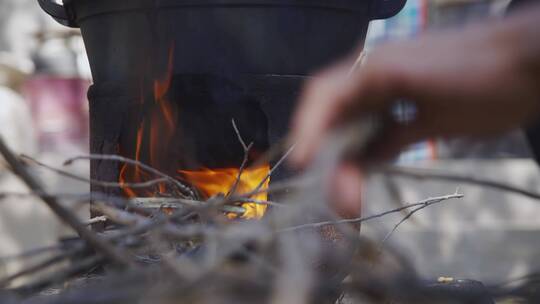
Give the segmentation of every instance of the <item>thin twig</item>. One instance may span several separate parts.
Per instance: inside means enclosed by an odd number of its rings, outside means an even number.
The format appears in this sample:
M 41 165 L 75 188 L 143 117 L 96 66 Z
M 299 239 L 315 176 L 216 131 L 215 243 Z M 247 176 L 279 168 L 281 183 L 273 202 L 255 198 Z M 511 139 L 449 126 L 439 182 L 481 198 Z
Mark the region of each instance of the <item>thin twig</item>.
M 241 181 L 241 178 L 246 166 L 249 161 L 249 155 L 250 151 L 253 146 L 254 143 L 252 142 L 251 141 L 249 145 L 246 145 L 245 141 L 244 141 L 234 119 L 234 117 L 231 121 L 234 130 L 236 134 L 239 141 L 243 148 L 244 157 L 239 169 L 236 179 L 234 183 L 227 194 L 226 193 L 226 198 L 228 198 L 232 195 L 236 193 L 238 187 Z
M 36 281 L 17 289 L 18 291 L 23 293 L 32 294 L 47 287 L 61 282 L 74 276 L 87 271 L 91 269 L 100 264 L 104 260 L 103 256 L 99 255 L 94 255 L 85 258 L 78 262 L 70 266 L 66 270 L 57 271 L 49 276 Z
M 130 164 L 131 165 L 138 166 L 143 169 L 158 176 L 165 178 L 172 184 L 176 186 L 188 196 L 193 198 L 197 197 L 196 195 L 190 187 L 182 183 L 176 179 L 158 170 L 139 161 L 117 155 L 97 154 L 91 154 L 89 155 L 83 155 L 77 156 L 67 159 L 64 163 L 64 165 L 68 165 L 78 160 L 96 160 L 113 161 Z
M 109 182 L 92 179 L 73 174 L 64 170 L 53 167 L 43 163 L 25 154 L 21 154 L 20 157 L 33 163 L 39 166 L 69 178 L 94 185 L 102 187 L 110 187 L 123 188 L 127 187 L 132 188 L 145 188 L 153 186 L 168 180 L 167 178 L 163 177 L 156 179 L 144 182 L 127 183 L 125 182 Z
M 56 244 L 48 246 L 31 249 L 17 254 L 5 256 L 0 257 L 0 262 L 3 262 L 11 260 L 25 259 L 30 258 L 41 255 L 46 253 L 53 252 L 60 250 L 64 247 L 64 245 L 60 243 L 61 244 Z
M 131 204 L 138 207 L 143 208 L 157 208 L 161 209 L 166 208 L 178 208 L 180 205 L 188 207 L 195 207 L 200 208 L 209 207 L 213 207 L 216 205 L 208 203 L 210 201 L 199 201 L 195 200 L 172 198 L 168 198 L 150 197 L 148 198 L 134 198 L 130 199 Z M 238 213 L 243 214 L 246 210 L 242 208 L 237 206 L 231 206 L 223 204 L 224 205 L 219 206 L 221 211 L 231 213 Z M 226 203 L 230 202 L 223 199 Z
M 317 228 L 330 225 L 349 224 L 356 223 L 360 223 L 382 217 L 392 213 L 400 212 L 407 209 L 416 207 L 424 205 L 430 205 L 442 202 L 450 199 L 461 198 L 465 196 L 462 194 L 457 193 L 453 194 L 430 198 L 414 203 L 404 205 L 401 207 L 365 217 L 356 218 L 331 221 L 326 221 L 314 223 L 310 223 L 286 228 L 280 230 L 280 232 L 286 232 L 299 230 L 309 228 Z
M 272 175 L 274 172 L 285 160 L 294 149 L 296 145 L 297 144 L 293 144 L 286 152 L 276 163 L 269 171 L 267 175 L 260 182 L 255 189 L 248 194 L 246 194 L 246 196 L 250 197 L 259 191 L 266 182 Z
M 401 224 L 408 220 L 413 215 L 417 212 L 431 205 L 442 202 L 440 201 L 429 201 L 424 203 L 426 204 L 422 204 L 410 211 L 394 226 L 392 230 L 387 233 L 381 242 L 381 246 L 385 245 L 384 244 L 398 228 Z M 457 188 L 455 194 L 458 194 L 458 190 Z
M 85 222 L 84 225 L 88 226 L 96 223 L 105 222 L 107 221 L 107 217 L 105 216 L 96 216 L 98 217 L 94 217 Z
M 236 179 L 234 183 L 229 191 L 226 196 L 227 198 L 236 193 L 238 187 L 241 181 L 242 174 L 243 174 L 249 160 L 249 153 L 253 145 L 252 141 L 246 148 L 244 152 L 244 158 L 238 172 Z
M 244 151 L 245 153 L 248 149 L 248 146 L 242 137 L 240 132 L 238 128 L 234 119 L 235 118 L 231 119 L 231 122 L 234 130 L 241 145 L 242 145 Z
M 40 197 L 45 204 L 56 214 L 59 219 L 66 223 L 72 228 L 86 241 L 98 251 L 103 253 L 107 257 L 113 261 L 125 266 L 129 265 L 130 263 L 123 254 L 114 247 L 100 239 L 100 238 L 91 231 L 86 228 L 71 211 L 64 207 L 53 197 L 46 195 L 40 195 Z M 45 190 L 37 180 L 30 174 L 13 153 L 5 144 L 2 138 L 0 136 L 0 152 L 13 171 L 32 191 L 44 194 Z
M 397 223 L 395 225 L 392 230 L 387 233 L 381 242 L 381 246 L 384 244 L 397 229 L 400 225 L 409 219 L 412 215 L 418 211 L 427 207 L 429 205 L 422 205 L 420 206 L 415 208 L 409 212 Z
M 0 280 L 0 286 L 6 286 L 14 280 L 27 275 L 30 275 L 56 264 L 73 255 L 75 251 L 71 251 L 63 252 L 57 255 L 47 259 L 37 264 L 21 270 Z
M 296 188 L 298 189 L 307 187 L 314 184 L 317 180 L 317 178 L 312 176 L 304 176 L 297 177 L 293 177 L 285 180 L 279 181 L 273 183 L 266 189 L 259 189 L 256 191 L 254 190 L 244 195 L 250 197 L 257 194 L 264 193 L 270 194 L 273 193 L 277 193 L 285 191 L 292 188 Z
M 288 205 L 285 205 L 277 202 L 266 200 L 261 200 L 245 197 L 246 198 L 239 197 L 235 199 L 234 198 L 233 202 L 244 203 L 251 203 L 263 205 L 267 205 L 275 207 L 288 207 Z

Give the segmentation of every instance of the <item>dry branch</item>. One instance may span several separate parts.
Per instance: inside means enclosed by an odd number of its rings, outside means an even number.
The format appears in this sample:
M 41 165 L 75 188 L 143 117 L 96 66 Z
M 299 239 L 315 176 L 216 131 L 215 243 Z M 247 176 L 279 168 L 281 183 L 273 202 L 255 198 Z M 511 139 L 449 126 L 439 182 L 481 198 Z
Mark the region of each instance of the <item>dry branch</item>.
M 122 182 L 109 182 L 92 179 L 85 178 L 69 172 L 50 166 L 39 161 L 29 156 L 22 154 L 21 157 L 23 159 L 31 162 L 39 166 L 57 173 L 62 176 L 67 177 L 79 181 L 89 183 L 90 185 L 94 185 L 102 187 L 106 187 L 125 188 L 127 187 L 132 188 L 146 188 L 154 186 L 159 184 L 168 180 L 168 179 L 163 177 L 156 179 L 144 182 L 136 182 L 132 183 Z
M 249 161 L 249 155 L 250 151 L 253 146 L 253 142 L 251 142 L 247 145 L 242 137 L 234 119 L 232 119 L 231 122 L 238 139 L 243 148 L 244 157 L 239 169 L 236 179 L 228 193 L 226 195 L 227 198 L 231 197 L 230 196 L 235 194 L 239 185 L 240 184 L 242 175 Z
M 114 247 L 102 240 L 84 226 L 71 211 L 64 207 L 54 198 L 48 195 L 44 195 L 45 191 L 41 185 L 26 169 L 6 145 L 0 136 L 0 152 L 15 174 L 33 191 L 41 193 L 40 197 L 57 216 L 62 221 L 69 225 L 72 228 L 87 242 L 98 251 L 103 253 L 106 257 L 119 264 L 126 266 L 131 264 L 126 258 L 124 254 Z
M 105 216 L 96 216 L 98 217 L 94 217 L 85 222 L 84 225 L 88 226 L 97 223 L 101 222 L 105 222 L 107 221 L 107 217 Z
M 331 225 L 356 224 L 379 218 L 380 218 L 389 214 L 400 212 L 407 209 L 418 207 L 422 206 L 422 208 L 445 201 L 450 199 L 461 198 L 465 196 L 462 194 L 455 193 L 453 194 L 436 197 L 429 198 L 415 203 L 405 204 L 401 207 L 376 214 L 364 217 L 331 221 L 324 221 L 315 223 L 311 223 L 285 228 L 280 231 L 283 232 L 287 232 L 305 229 L 316 228 Z
M 450 198 L 460 198 L 464 197 L 464 195 L 458 193 L 458 189 L 457 188 L 455 194 L 454 192 L 454 197 L 447 196 L 445 197 L 441 197 L 439 200 L 435 199 L 427 200 L 420 204 L 418 204 L 410 211 L 397 223 L 395 225 L 392 230 L 387 233 L 381 242 L 381 245 L 385 243 L 398 228 L 398 227 L 410 218 L 416 213 L 425 208 L 430 206 L 434 204 L 437 204 L 449 199 Z
M 272 167 L 269 171 L 267 175 L 264 177 L 251 193 L 255 193 L 261 189 L 261 188 L 264 184 L 270 178 L 277 168 L 281 167 L 280 166 L 287 158 L 294 149 L 296 145 L 294 143 Z

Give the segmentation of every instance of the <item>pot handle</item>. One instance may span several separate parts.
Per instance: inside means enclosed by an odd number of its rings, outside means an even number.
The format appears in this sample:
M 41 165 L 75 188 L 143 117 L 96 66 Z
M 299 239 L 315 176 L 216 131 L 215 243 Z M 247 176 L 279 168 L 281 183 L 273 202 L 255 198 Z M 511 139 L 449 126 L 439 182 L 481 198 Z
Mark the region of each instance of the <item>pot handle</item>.
M 78 26 L 73 17 L 69 13 L 65 6 L 56 3 L 52 0 L 38 0 L 38 2 L 42 10 L 43 10 L 59 23 L 65 26 L 72 27 L 78 27 Z
M 395 15 L 400 12 L 405 5 L 407 0 L 372 0 L 371 18 L 372 20 L 379 19 L 386 19 L 391 17 Z

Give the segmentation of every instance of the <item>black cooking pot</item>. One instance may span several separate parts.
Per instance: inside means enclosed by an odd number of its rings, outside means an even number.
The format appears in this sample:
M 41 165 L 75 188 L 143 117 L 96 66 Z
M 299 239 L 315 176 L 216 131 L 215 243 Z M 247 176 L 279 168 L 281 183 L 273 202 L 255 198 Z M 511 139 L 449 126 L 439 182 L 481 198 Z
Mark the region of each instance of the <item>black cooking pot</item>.
M 391 17 L 401 10 L 407 0 L 64 0 L 64 6 L 55 3 L 51 0 L 38 0 L 41 7 L 59 22 L 69 27 L 80 27 L 88 54 L 94 82 L 102 82 L 134 80 L 143 73 L 147 73 L 149 66 L 166 66 L 168 52 L 173 49 L 173 74 L 263 74 L 306 75 L 361 46 L 370 20 Z

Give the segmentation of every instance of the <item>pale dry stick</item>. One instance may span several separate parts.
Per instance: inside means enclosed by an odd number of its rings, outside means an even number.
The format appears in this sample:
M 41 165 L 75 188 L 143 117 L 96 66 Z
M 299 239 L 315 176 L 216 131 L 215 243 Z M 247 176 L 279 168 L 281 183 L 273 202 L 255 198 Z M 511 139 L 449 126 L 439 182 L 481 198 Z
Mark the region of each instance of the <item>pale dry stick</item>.
M 244 203 L 252 203 L 256 204 L 265 205 L 276 207 L 291 207 L 277 202 L 266 200 L 261 200 L 249 198 L 237 198 L 233 201 L 235 202 Z
M 384 244 L 398 228 L 399 226 L 409 219 L 413 215 L 417 212 L 429 206 L 441 202 L 439 201 L 430 201 L 432 202 L 427 202 L 408 212 L 405 217 L 404 217 L 394 226 L 392 230 L 387 233 L 381 242 L 381 246 L 385 245 Z M 457 188 L 454 194 L 459 195 L 458 190 Z
M 239 169 L 237 176 L 234 183 L 228 193 L 227 193 L 226 197 L 230 197 L 232 194 L 236 193 L 237 189 L 240 184 L 242 175 L 248 163 L 249 159 L 249 153 L 253 145 L 252 141 L 246 148 L 244 152 L 244 158 Z
M 243 148 L 244 152 L 245 152 L 248 150 L 248 146 L 242 137 L 240 132 L 238 128 L 234 119 L 235 118 L 231 119 L 232 126 L 236 134 L 239 141 Z
M 54 172 L 60 175 L 79 181 L 102 187 L 108 187 L 123 188 L 127 187 L 132 188 L 145 188 L 153 186 L 168 180 L 167 178 L 163 177 L 144 182 L 129 183 L 123 182 L 109 182 L 86 178 L 51 166 L 43 163 L 25 154 L 21 154 L 20 157 L 33 163 L 39 166 Z
M 360 223 L 371 220 L 375 219 L 380 218 L 389 214 L 400 212 L 404 210 L 420 206 L 427 205 L 426 207 L 430 205 L 436 204 L 447 200 L 459 198 L 463 198 L 465 196 L 462 194 L 457 193 L 453 194 L 447 195 L 437 197 L 429 198 L 415 203 L 407 204 L 401 207 L 365 217 L 332 221 L 324 221 L 315 223 L 311 223 L 290 227 L 279 230 L 279 232 L 287 232 L 300 230 L 310 228 L 319 228 L 324 226 L 333 225 Z
M 194 206 L 202 207 L 201 204 L 201 202 L 189 200 L 179 200 L 181 201 L 185 202 L 183 203 L 188 203 L 189 206 L 196 207 Z M 51 261 L 51 264 L 47 264 L 43 265 L 43 267 L 47 267 L 54 263 L 53 262 L 55 261 Z M 20 193 L 20 195 L 30 195 L 26 193 L 23 193 L 25 194 Z M 29 193 L 32 195 L 36 195 L 36 193 Z M 67 194 L 65 195 L 73 196 L 73 194 Z M 29 272 L 33 271 L 31 268 L 30 270 L 26 270 Z M 78 199 L 80 196 L 80 195 L 76 195 Z M 186 236 L 185 232 L 183 235 Z M 114 239 L 117 239 L 115 236 Z M 155 198 L 158 199 L 160 198 Z M 111 240 L 113 239 L 112 237 Z M 19 194 L 18 192 L 17 194 Z M 42 195 L 44 195 L 43 193 Z M 180 199 L 176 199 L 178 200 Z M 261 203 L 263 203 L 262 201 Z M 149 229 L 151 229 L 150 227 Z M 27 273 L 26 271 L 25 273 Z
M 90 192 L 86 194 L 74 193 L 40 193 L 36 191 L 31 192 L 0 192 L 0 200 L 6 197 L 10 196 L 17 197 L 44 196 L 48 196 L 58 200 L 59 199 L 68 199 L 72 200 L 77 203 L 89 203 L 91 198 L 93 201 L 100 200 L 105 201 L 108 203 L 125 207 L 139 211 L 144 211 L 138 207 L 137 204 L 133 204 L 133 199 L 127 199 L 123 197 L 111 195 L 99 192 Z M 176 198 L 175 199 L 169 198 L 153 198 L 156 199 L 168 200 L 173 200 L 181 202 L 198 202 L 192 200 Z
M 204 206 L 193 206 L 186 210 L 178 210 L 174 212 L 169 216 L 162 215 L 151 220 L 150 219 L 143 224 L 121 231 L 110 238 L 115 241 L 126 237 L 145 233 L 151 229 L 154 229 L 163 225 L 173 220 L 184 220 L 188 218 L 195 212 L 202 210 L 208 207 Z
M 114 208 L 103 204 L 97 204 L 92 206 L 102 213 L 107 214 L 107 217 L 114 222 L 125 225 L 136 225 L 132 231 L 125 231 L 116 235 L 106 236 L 105 239 L 112 242 L 115 242 L 124 238 L 129 235 L 143 233 L 153 228 L 159 227 L 159 225 L 154 225 L 153 221 L 145 217 Z M 43 261 L 38 264 L 31 266 L 0 280 L 0 286 L 5 286 L 14 280 L 23 276 L 31 275 L 64 261 L 66 259 L 83 252 L 89 248 L 81 243 L 76 246 Z M 188 237 L 192 235 L 202 234 L 200 231 L 191 231 L 188 229 L 183 229 L 181 232 L 184 237 Z M 51 250 L 56 250 L 61 249 L 61 246 L 51 247 Z
M 298 244 L 298 237 L 294 239 L 294 235 L 285 235 L 275 240 L 278 244 L 278 255 L 282 263 L 280 271 L 276 275 L 272 294 L 269 303 L 273 304 L 286 303 L 309 303 L 311 298 L 313 279 L 313 265 L 310 265 L 309 259 Z
M 5 278 L 1 279 L 0 286 L 4 286 L 8 284 L 12 281 L 23 276 L 31 275 L 64 261 L 66 259 L 83 252 L 89 248 L 85 244 L 79 243 L 74 248 L 69 248 L 65 251 L 60 253 L 37 264 L 21 270 Z M 127 225 L 138 225 L 140 232 L 144 231 L 140 228 L 148 227 L 148 230 L 152 228 L 152 220 L 145 217 L 114 208 L 104 204 L 96 203 L 91 207 L 106 215 L 107 218 L 116 223 Z M 121 233 L 117 235 L 103 237 L 108 241 L 115 242 L 129 235 L 129 233 Z M 55 247 L 45 248 L 46 251 L 55 250 L 60 250 L 61 246 L 56 245 Z
M 286 152 L 276 163 L 269 171 L 267 175 L 261 181 L 254 190 L 245 195 L 250 198 L 255 193 L 260 190 L 267 180 L 271 177 L 274 172 L 285 160 L 294 149 L 296 145 L 297 144 L 293 144 Z
M 61 262 L 68 258 L 80 253 L 86 249 L 82 243 L 81 246 L 71 248 L 68 250 L 37 264 L 24 269 L 8 277 L 4 278 L 0 281 L 0 286 L 4 286 L 15 279 L 25 276 L 34 274 Z M 212 230 L 205 227 L 194 225 L 179 228 L 170 225 L 164 227 L 163 231 L 167 236 L 185 240 L 204 236 Z M 106 206 L 105 207 L 109 208 L 108 213 L 112 221 L 122 224 L 137 225 L 142 226 L 140 223 L 152 221 L 144 217 L 140 216 L 134 221 L 128 219 L 136 215 Z M 107 238 L 111 240 L 120 240 L 124 235 L 120 234 Z M 105 213 L 103 209 L 98 209 L 102 212 Z
M 120 206 L 123 208 L 127 207 L 134 212 L 139 212 L 143 214 L 149 213 L 147 209 L 142 208 L 136 204 L 134 204 L 132 199 L 127 199 L 123 197 L 106 194 L 99 192 L 91 192 L 87 194 L 67 193 L 57 193 L 53 194 L 33 192 L 26 193 L 14 192 L 4 192 L 0 194 L 0 200 L 7 196 L 22 197 L 36 196 L 41 197 L 47 196 L 57 200 L 62 199 L 68 199 L 73 200 L 72 203 L 75 204 L 87 204 L 91 203 L 91 198 L 94 202 L 99 201 L 104 201 L 111 205 Z M 176 200 L 182 200 L 181 198 Z
M 96 216 L 98 217 L 94 217 L 83 223 L 87 226 L 102 222 L 106 222 L 108 218 L 105 216 Z
M 64 163 L 64 165 L 68 165 L 78 160 L 93 160 L 114 161 L 128 164 L 138 166 L 146 171 L 161 177 L 166 178 L 169 182 L 177 187 L 184 192 L 183 195 L 187 193 L 187 197 L 196 198 L 197 196 L 190 187 L 182 183 L 176 179 L 158 170 L 139 161 L 117 155 L 101 154 L 92 154 L 88 155 L 83 155 L 77 156 L 67 159 Z
M 259 157 L 254 161 L 253 166 L 254 167 L 259 167 L 263 165 L 280 156 L 285 150 L 285 149 L 289 147 L 288 144 L 287 139 L 286 137 L 278 140 L 267 150 Z
M 235 194 L 238 187 L 241 181 L 241 178 L 247 164 L 249 160 L 249 153 L 254 143 L 252 142 L 251 141 L 249 145 L 246 145 L 246 144 L 242 137 L 236 124 L 234 119 L 232 119 L 231 122 L 238 139 L 243 148 L 244 157 L 240 167 L 235 181 L 228 193 L 226 195 L 227 200 L 231 195 Z
M 91 205 L 91 210 L 98 212 L 104 215 L 107 219 L 113 221 L 111 222 L 117 223 L 128 226 L 132 226 L 150 219 L 140 215 L 115 208 L 107 205 L 103 203 L 96 202 Z
M 62 199 L 68 199 L 73 200 L 73 204 L 87 204 L 91 203 L 91 199 L 95 202 L 100 201 L 104 201 L 108 203 L 117 207 L 119 206 L 122 208 L 129 208 L 133 212 L 138 212 L 142 214 L 148 214 L 148 209 L 143 208 L 132 202 L 132 199 L 127 199 L 123 197 L 110 195 L 99 192 L 91 192 L 87 194 L 67 193 L 57 193 L 53 194 L 32 192 L 27 193 L 11 192 L 4 192 L 0 194 L 0 200 L 8 196 L 20 197 L 39 196 L 48 196 L 53 198 L 57 200 Z M 176 200 L 182 200 L 181 198 Z
M 18 254 L 3 256 L 0 257 L 0 263 L 3 262 L 12 260 L 25 259 L 30 258 L 41 255 L 46 253 L 53 252 L 57 251 L 62 249 L 64 245 L 60 243 L 61 244 L 56 244 L 37 248 L 28 250 Z
M 465 176 L 447 173 L 437 172 L 433 170 L 414 168 L 409 168 L 393 166 L 386 166 L 381 168 L 374 168 L 374 170 L 379 171 L 386 174 L 411 178 L 421 180 L 439 180 L 461 182 L 474 185 L 487 187 L 499 190 L 513 193 L 525 196 L 533 199 L 540 200 L 540 193 L 529 190 L 504 183 L 485 179 L 482 179 L 470 176 Z
M 107 205 L 102 203 L 92 205 L 92 209 L 105 215 L 110 220 L 115 223 L 133 228 L 142 227 L 150 227 L 146 232 L 150 232 L 154 228 L 160 228 L 161 224 L 159 225 L 152 225 L 154 221 L 147 217 L 143 216 L 123 210 L 118 209 Z M 197 235 L 201 234 L 200 229 L 194 232 L 183 226 L 180 230 L 181 230 L 183 237 L 194 237 Z M 174 230 L 171 223 L 168 223 L 168 221 L 164 221 L 162 224 L 166 226 L 161 229 L 168 229 L 168 231 Z M 111 240 L 120 240 L 123 238 L 118 234 L 111 237 Z
M 53 265 L 57 264 L 63 261 L 67 258 L 73 255 L 76 250 L 69 251 L 63 252 L 55 256 L 49 258 L 35 265 L 23 269 L 4 278 L 0 279 L 0 286 L 6 286 L 12 281 L 21 277 L 29 275 L 34 274 Z
M 5 278 L 0 281 L 0 286 L 5 286 L 10 282 L 20 277 L 30 275 L 57 264 L 74 255 L 80 253 L 87 248 L 82 244 L 76 247 L 70 248 L 66 251 L 45 260 L 37 264 L 21 270 Z M 100 203 L 96 203 L 91 207 L 106 215 L 94 218 L 84 224 L 86 225 L 90 225 L 97 222 L 109 219 L 125 225 L 127 220 L 120 220 L 121 216 L 117 215 L 119 214 L 132 220 L 135 218 L 146 218 L 130 213 L 125 212 Z M 57 246 L 51 248 L 58 251 L 61 247 Z
M 84 258 L 84 259 L 71 265 L 64 270 L 57 271 L 47 277 L 40 279 L 37 281 L 16 289 L 19 293 L 20 292 L 28 294 L 33 294 L 37 291 L 42 290 L 47 287 L 55 284 L 63 282 L 68 279 L 83 272 L 87 272 L 101 263 L 105 260 L 103 256 L 98 254 Z
M 181 205 L 188 207 L 213 207 L 213 205 L 208 203 L 208 201 L 201 201 L 185 199 L 173 198 L 168 198 L 150 197 L 148 198 L 134 198 L 130 199 L 130 203 L 135 206 L 141 208 L 177 208 Z M 223 205 L 219 205 L 221 211 L 232 213 L 244 213 L 245 209 L 237 206 Z
M 0 199 L 8 197 L 16 197 L 20 198 L 36 196 L 48 196 L 59 199 L 64 199 L 81 200 L 93 198 L 98 195 L 98 199 L 112 199 L 121 201 L 126 203 L 130 201 L 122 197 L 118 196 L 113 196 L 103 193 L 99 192 L 79 193 L 59 192 L 53 193 L 33 191 L 31 192 L 0 192 Z
M 70 193 L 40 193 L 35 191 L 31 192 L 12 192 L 0 192 L 0 200 L 4 199 L 8 197 L 23 198 L 32 197 L 39 196 L 37 197 L 44 196 L 49 196 L 58 199 L 72 199 L 81 200 L 90 198 L 90 194 Z
M 108 241 L 115 242 L 123 239 L 127 236 L 141 234 L 167 223 L 167 218 L 164 217 L 160 220 L 152 220 L 142 216 L 131 213 L 102 204 L 97 204 L 92 207 L 97 208 L 102 213 L 107 214 L 107 217 L 114 222 L 125 225 L 133 225 L 132 229 L 122 231 L 118 234 L 103 237 Z M 82 253 L 89 248 L 82 243 L 77 243 L 76 247 L 70 248 L 66 251 L 59 254 L 33 266 L 24 269 L 10 276 L 5 278 L 0 281 L 0 286 L 6 285 L 13 280 L 23 276 L 30 275 L 59 263 L 70 257 Z M 198 235 L 204 234 L 204 230 L 187 229 L 184 226 L 181 231 L 177 231 L 174 235 L 176 237 L 182 236 L 184 238 L 194 237 Z M 51 250 L 58 250 L 62 247 L 57 245 L 56 247 L 52 247 Z M 46 248 L 47 252 L 50 249 Z
M 100 238 L 81 223 L 77 217 L 68 209 L 63 206 L 53 197 L 46 195 L 40 195 L 40 197 L 45 204 L 53 211 L 60 220 L 67 224 L 77 232 L 81 237 L 83 239 L 94 248 L 108 258 L 122 266 L 127 266 L 131 264 L 131 261 L 121 252 L 113 246 Z M 15 174 L 33 191 L 40 193 L 46 193 L 41 184 L 30 174 L 13 153 L 5 144 L 2 138 L 0 136 L 0 152 Z
M 387 233 L 381 242 L 381 246 L 384 245 L 384 244 L 397 229 L 400 225 L 409 219 L 415 213 L 427 207 L 429 205 L 424 205 L 417 207 L 412 210 L 406 214 L 406 216 L 402 218 L 399 222 L 395 224 L 392 230 Z
M 186 220 L 194 214 L 204 210 L 209 207 L 205 205 L 198 205 L 194 206 L 190 206 L 185 210 L 175 210 L 172 215 L 166 216 L 162 214 L 158 217 L 156 217 L 151 220 L 150 219 L 141 225 L 137 225 L 128 229 L 121 231 L 110 238 L 111 241 L 117 241 L 124 238 L 128 236 L 132 236 L 142 234 L 153 229 L 156 229 L 168 223 L 173 220 Z
M 195 281 L 199 281 L 204 278 L 213 273 L 213 271 L 225 262 L 231 253 L 241 249 L 244 243 L 239 242 L 238 244 L 227 251 L 220 252 L 220 256 L 209 265 L 201 264 L 196 264 L 193 260 L 184 257 L 174 258 L 174 256 L 166 255 L 161 261 L 164 266 L 180 279 L 187 279 Z M 195 237 L 202 237 L 207 238 L 209 234 L 221 233 L 223 231 L 215 230 L 215 227 L 205 227 L 198 225 L 191 225 L 179 227 L 173 225 L 169 225 L 156 232 L 159 238 L 165 236 L 169 239 L 192 239 Z M 152 237 L 147 240 L 155 246 L 159 246 L 161 244 Z

